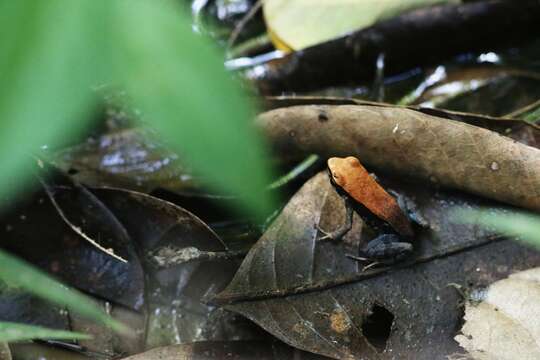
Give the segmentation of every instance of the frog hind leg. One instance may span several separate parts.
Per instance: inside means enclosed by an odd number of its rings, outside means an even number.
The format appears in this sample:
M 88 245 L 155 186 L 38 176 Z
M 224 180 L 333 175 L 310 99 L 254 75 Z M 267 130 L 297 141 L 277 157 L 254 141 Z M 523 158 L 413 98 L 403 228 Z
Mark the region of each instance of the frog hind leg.
M 382 234 L 369 242 L 362 251 L 366 258 L 383 261 L 388 260 L 399 260 L 413 251 L 413 244 L 406 242 L 402 242 L 399 236 L 394 234 Z

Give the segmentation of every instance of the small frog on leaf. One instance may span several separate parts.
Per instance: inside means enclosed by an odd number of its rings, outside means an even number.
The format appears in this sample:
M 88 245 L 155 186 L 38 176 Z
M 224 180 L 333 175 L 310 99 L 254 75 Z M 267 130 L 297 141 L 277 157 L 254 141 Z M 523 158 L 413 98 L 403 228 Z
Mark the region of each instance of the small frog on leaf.
M 344 200 L 346 208 L 346 223 L 331 233 L 318 228 L 324 235 L 318 240 L 340 240 L 352 227 L 353 210 L 357 212 L 363 220 L 377 235 L 374 239 L 369 242 L 361 251 L 361 257 L 350 256 L 355 259 L 375 261 L 372 265 L 380 263 L 389 264 L 405 259 L 413 250 L 413 246 L 410 242 L 415 234 L 412 222 L 424 227 L 428 224 L 420 216 L 410 209 L 406 209 L 407 216 L 399 206 L 407 207 L 407 202 L 396 193 L 398 200 L 388 193 L 368 172 L 355 157 L 338 158 L 334 157 L 327 160 L 330 180 L 338 193 Z

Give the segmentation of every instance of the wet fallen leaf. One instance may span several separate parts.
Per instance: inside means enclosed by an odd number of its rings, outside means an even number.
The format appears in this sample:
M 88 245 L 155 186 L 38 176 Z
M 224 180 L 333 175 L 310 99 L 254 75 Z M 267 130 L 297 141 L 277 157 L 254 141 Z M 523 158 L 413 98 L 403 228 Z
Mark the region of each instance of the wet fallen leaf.
M 51 167 L 49 171 L 55 173 L 54 180 L 50 176 L 41 179 L 41 183 L 50 201 L 56 209 L 58 215 L 73 231 L 99 250 L 120 261 L 126 263 L 128 257 L 134 258 L 134 254 L 128 253 L 134 250 L 130 243 L 130 238 L 126 231 L 113 215 L 85 186 L 73 181 L 67 176 Z
M 439 66 L 424 79 L 406 98 L 402 99 L 399 103 L 418 104 L 422 107 L 434 107 L 472 112 L 495 116 L 501 116 L 526 105 L 539 98 L 540 94 L 537 90 L 540 79 L 540 73 L 490 64 L 488 65 L 462 66 L 461 67 Z M 498 55 L 491 53 L 498 60 Z
M 76 342 L 85 352 L 90 354 L 94 353 L 109 357 L 118 356 L 118 354 L 134 354 L 143 351 L 146 331 L 146 321 L 148 317 L 146 307 L 139 311 L 134 311 L 126 307 L 113 304 L 100 300 L 94 299 L 96 305 L 107 311 L 112 318 L 121 322 L 127 326 L 132 332 L 127 336 L 120 336 L 107 327 L 88 320 L 75 313 L 69 312 L 69 328 L 75 331 L 91 335 L 91 339 L 87 340 L 80 340 Z
M 456 336 L 455 340 L 472 355 L 474 359 L 492 360 L 490 359 L 540 359 L 540 328 L 536 318 L 540 310 L 540 267 L 512 274 L 507 278 L 493 283 L 486 289 L 480 290 L 473 300 L 467 304 L 465 311 L 465 323 L 461 330 L 461 334 Z
M 295 347 L 339 359 L 368 358 L 418 358 L 441 359 L 460 350 L 453 340 L 454 332 L 461 320 L 460 295 L 448 284 L 457 283 L 465 286 L 484 285 L 505 276 L 511 271 L 523 269 L 540 264 L 540 254 L 533 250 L 495 235 L 475 225 L 454 224 L 449 215 L 454 206 L 470 207 L 491 206 L 492 211 L 506 212 L 501 206 L 458 193 L 443 192 L 421 185 L 406 185 L 401 178 L 398 184 L 388 179 L 380 178 L 384 185 L 406 196 L 429 223 L 430 229 L 418 233 L 414 240 L 415 252 L 412 257 L 401 264 L 362 271 L 364 265 L 345 256 L 357 254 L 359 247 L 365 244 L 367 232 L 361 230 L 359 219 L 355 217 L 353 229 L 343 243 L 316 242 L 320 235 L 316 228 L 333 229 L 344 221 L 345 212 L 343 203 L 330 184 L 326 174 L 321 173 L 305 184 L 249 253 L 231 283 L 214 301 L 249 318 L 277 337 Z
M 128 321 L 138 336 L 130 338 L 115 337 L 108 329 L 100 327 L 62 309 L 57 309 L 15 289 L 0 289 L 0 303 L 4 320 L 21 321 L 59 329 L 71 329 L 94 334 L 95 338 L 88 342 L 82 342 L 88 350 L 110 355 L 121 353 L 133 354 L 140 351 L 146 340 L 151 346 L 201 340 L 222 340 L 250 338 L 253 325 L 238 316 L 203 304 L 201 298 L 211 296 L 225 287 L 232 277 L 239 263 L 236 258 L 205 259 L 196 257 L 198 252 L 226 253 L 227 249 L 219 237 L 194 215 L 171 203 L 138 192 L 108 188 L 88 188 L 61 177 L 60 179 L 43 181 L 48 193 L 38 191 L 2 217 L 5 234 L 2 246 L 60 277 L 65 281 L 104 299 L 127 306 L 140 312 L 100 302 L 114 317 Z M 186 253 L 186 263 L 160 270 L 152 257 L 161 248 Z M 126 256 L 128 262 L 124 263 L 97 248 L 81 236 L 81 232 L 105 245 L 114 246 L 119 254 Z M 142 308 L 144 288 L 149 298 L 148 308 Z M 144 285 L 140 261 L 144 267 L 146 283 Z M 151 316 L 147 323 L 145 318 L 147 311 Z M 150 335 L 144 337 L 146 329 Z
M 326 157 L 354 155 L 364 164 L 388 172 L 395 172 L 418 178 L 448 187 L 459 189 L 540 212 L 540 150 L 514 141 L 491 131 L 459 122 L 446 120 L 409 109 L 385 107 L 354 105 L 322 106 L 296 106 L 273 110 L 259 115 L 257 122 L 277 151 L 288 156 L 295 154 L 316 153 Z
M 324 0 L 320 1 L 308 0 L 266 0 L 263 4 L 264 15 L 269 33 L 273 35 L 272 41 L 279 49 L 286 49 L 299 50 L 369 26 L 378 21 L 418 7 L 433 5 L 437 3 L 450 2 L 455 0 L 416 0 L 404 2 L 399 0 L 388 0 L 383 3 L 378 3 L 367 1 L 334 0 L 330 2 Z
M 75 217 L 81 215 L 80 220 L 88 219 L 88 225 L 92 225 L 92 234 L 97 238 L 101 232 L 111 235 L 110 242 L 119 241 L 127 257 L 128 263 L 120 261 L 97 248 L 85 239 L 63 220 L 45 192 L 40 190 L 27 194 L 27 198 L 1 216 L 0 225 L 2 232 L 1 247 L 19 256 L 65 282 L 79 289 L 112 302 L 139 310 L 143 304 L 144 284 L 142 269 L 132 243 L 126 243 L 127 231 L 110 212 L 102 207 L 96 207 L 100 202 L 96 198 L 80 197 L 79 189 L 63 187 L 61 192 L 67 199 L 71 198 L 75 202 L 69 203 L 70 216 Z M 94 210 L 90 213 L 87 212 L 89 206 Z
M 83 143 L 60 151 L 54 154 L 53 159 L 55 164 L 68 173 L 76 180 L 90 186 L 107 186 L 130 189 L 145 192 L 150 192 L 159 188 L 175 192 L 193 191 L 200 188 L 190 172 L 179 160 L 177 155 L 165 147 L 148 132 L 141 128 L 114 129 L 114 130 L 101 135 L 97 138 L 89 138 Z
M 282 360 L 286 359 L 305 360 L 323 360 L 328 358 L 296 350 L 279 342 L 245 341 L 232 341 L 228 342 L 200 342 L 189 344 L 161 347 L 136 355 L 123 359 L 126 360 L 223 360 L 227 359 L 236 360 Z
M 147 279 L 148 309 L 149 316 L 146 343 L 147 347 L 206 340 L 228 340 L 232 338 L 243 338 L 245 334 L 243 321 L 236 321 L 234 316 L 228 315 L 201 302 L 203 297 L 211 296 L 224 288 L 234 274 L 238 266 L 238 260 L 234 258 L 228 259 L 220 258 L 216 259 L 199 257 L 204 252 L 225 253 L 228 249 L 218 236 L 196 216 L 184 209 L 169 202 L 147 195 L 132 191 L 107 188 L 92 188 L 93 192 L 117 217 L 126 228 L 137 247 L 143 263 Z M 161 268 L 155 258 L 160 249 L 169 249 L 172 256 L 183 255 L 185 261 L 174 266 Z
M 45 186 L 48 191 L 40 190 L 27 194 L 28 198 L 2 214 L 3 241 L 0 245 L 38 266 L 72 286 L 109 301 L 84 299 L 86 306 L 97 304 L 96 309 L 102 308 L 106 324 L 111 323 L 113 318 L 128 326 L 133 332 L 115 333 L 111 327 L 98 324 L 88 319 L 90 311 L 81 316 L 69 307 L 68 293 L 54 292 L 55 288 L 42 279 L 34 280 L 59 297 L 65 298 L 65 307 L 55 306 L 15 287 L 0 287 L 0 305 L 2 320 L 44 326 L 59 330 L 75 331 L 93 335 L 94 339 L 78 341 L 88 349 L 102 354 L 133 353 L 140 350 L 141 342 L 140 336 L 144 334 L 143 277 L 138 257 L 125 228 L 115 217 L 90 191 L 61 177 L 64 182 L 48 180 Z M 129 263 L 122 262 L 97 248 L 73 229 L 80 226 L 79 230 L 103 240 L 128 254 Z M 82 300 L 77 298 L 70 301 L 81 304 Z M 68 221 L 58 214 L 63 212 Z M 29 280 L 31 273 L 25 272 Z

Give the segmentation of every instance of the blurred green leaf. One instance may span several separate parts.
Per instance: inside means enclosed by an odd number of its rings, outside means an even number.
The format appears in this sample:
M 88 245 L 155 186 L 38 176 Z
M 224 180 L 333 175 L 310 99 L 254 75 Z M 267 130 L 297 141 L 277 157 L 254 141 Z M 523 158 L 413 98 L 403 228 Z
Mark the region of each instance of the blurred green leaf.
M 103 311 L 97 307 L 88 299 L 84 295 L 77 291 L 69 288 L 54 280 L 44 273 L 25 262 L 0 250 L 0 280 L 2 280 L 9 286 L 20 288 L 30 293 L 45 299 L 58 305 L 67 307 L 71 311 L 75 311 L 86 317 L 100 322 L 119 332 L 128 332 L 126 326 L 114 320 Z
M 21 0 L 0 2 L 0 81 L 0 161 L 5 175 L 0 178 L 0 195 L 8 189 L 8 178 L 20 180 L 24 174 L 23 159 L 43 144 L 54 146 L 61 139 L 68 138 L 83 128 L 94 100 L 91 88 L 107 81 L 126 88 L 133 102 L 193 168 L 206 178 L 210 185 L 239 196 L 244 205 L 260 215 L 271 207 L 271 195 L 263 190 L 270 180 L 263 146 L 252 125 L 254 108 L 238 85 L 224 69 L 222 55 L 210 44 L 210 40 L 192 32 L 190 19 L 170 2 L 137 1 Z
M 192 32 L 189 20 L 168 2 L 143 1 L 21 0 L 0 2 L 0 156 L 3 174 L 0 178 L 0 197 L 13 190 L 10 186 L 14 181 L 21 185 L 29 176 L 22 164 L 43 145 L 53 146 L 84 128 L 89 112 L 95 104 L 92 88 L 108 81 L 126 88 L 133 102 L 175 148 L 180 151 L 184 159 L 209 180 L 209 184 L 239 196 L 245 205 L 259 215 L 271 208 L 270 192 L 262 191 L 270 180 L 263 147 L 252 125 L 254 109 L 240 88 L 224 70 L 222 57 L 209 41 Z M 97 320 L 119 331 L 126 328 L 114 321 L 78 292 L 67 288 L 25 263 L 0 251 L 0 279 L 50 301 Z
M 8 322 L 0 322 L 0 341 L 5 342 L 39 339 L 66 339 L 70 340 L 83 339 L 89 339 L 92 337 L 86 334 L 45 328 L 37 326 Z
M 298 164 L 286 174 L 282 176 L 273 182 L 267 187 L 270 189 L 275 189 L 285 185 L 292 181 L 312 166 L 321 158 L 317 154 L 312 154 L 307 157 L 301 162 Z
M 540 120 L 540 105 L 539 107 L 533 110 L 526 114 L 522 117 L 524 120 L 529 122 L 536 123 Z
M 85 126 L 88 112 L 93 104 L 92 86 L 103 74 L 104 35 L 99 29 L 106 16 L 105 1 L 53 0 L 0 1 L 0 115 L 0 162 L 3 174 L 0 178 L 0 196 L 11 190 L 9 179 L 15 179 L 18 186 L 28 175 L 23 165 L 29 154 L 37 150 L 44 144 L 53 145 L 63 138 L 71 136 Z
M 477 223 L 495 230 L 499 232 L 504 233 L 510 236 L 516 236 L 525 241 L 535 246 L 540 247 L 540 216 L 517 212 L 507 213 L 496 213 L 489 210 L 480 210 L 460 209 L 455 212 L 455 219 L 463 223 L 468 223 L 472 224 Z
M 224 69 L 222 55 L 210 44 L 209 40 L 191 31 L 191 20 L 167 2 L 131 1 L 119 1 L 115 26 L 117 61 L 115 69 L 120 76 L 135 104 L 169 142 L 195 170 L 201 174 L 208 184 L 224 191 L 240 196 L 240 202 L 259 215 L 268 211 L 272 204 L 271 194 L 264 190 L 270 178 L 264 150 L 260 138 L 253 127 L 254 108 L 238 85 Z

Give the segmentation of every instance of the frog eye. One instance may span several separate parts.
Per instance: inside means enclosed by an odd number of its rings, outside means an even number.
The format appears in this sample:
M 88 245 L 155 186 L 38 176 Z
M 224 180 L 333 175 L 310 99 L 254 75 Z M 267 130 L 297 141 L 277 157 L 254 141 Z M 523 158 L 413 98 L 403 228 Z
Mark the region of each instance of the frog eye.
M 338 185 L 343 187 L 345 179 L 343 176 L 337 175 L 333 175 L 333 182 Z

